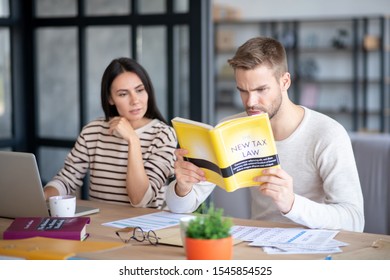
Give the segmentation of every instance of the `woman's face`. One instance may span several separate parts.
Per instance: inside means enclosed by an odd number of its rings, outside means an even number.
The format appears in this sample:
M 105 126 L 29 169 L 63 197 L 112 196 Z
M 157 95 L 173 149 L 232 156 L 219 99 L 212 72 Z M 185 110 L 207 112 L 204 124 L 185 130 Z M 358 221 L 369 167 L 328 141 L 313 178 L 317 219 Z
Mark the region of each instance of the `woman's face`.
M 120 116 L 125 117 L 131 124 L 135 128 L 142 126 L 144 116 L 147 110 L 148 99 L 148 95 L 142 82 L 140 78 L 135 73 L 131 72 L 124 72 L 116 77 L 112 83 L 110 93 L 110 99 L 109 101 L 110 105 L 115 105 Z

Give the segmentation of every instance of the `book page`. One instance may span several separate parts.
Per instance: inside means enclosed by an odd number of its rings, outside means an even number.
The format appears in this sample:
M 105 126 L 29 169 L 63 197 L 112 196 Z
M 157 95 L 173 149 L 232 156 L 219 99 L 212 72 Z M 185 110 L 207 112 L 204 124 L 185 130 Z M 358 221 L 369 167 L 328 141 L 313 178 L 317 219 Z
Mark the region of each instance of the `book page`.
M 224 188 L 229 192 L 244 187 L 250 187 L 257 184 L 252 180 L 256 176 L 260 176 L 263 168 L 277 168 L 280 166 L 272 130 L 270 122 L 267 114 L 261 114 L 259 115 L 243 117 L 225 122 L 222 126 L 219 126 L 211 132 L 214 143 L 215 152 L 224 182 Z
M 246 115 L 235 117 L 234 117 L 235 115 L 230 118 L 230 117 L 227 119 L 222 121 L 215 126 L 215 129 L 220 128 L 227 125 L 234 123 L 239 122 L 240 119 L 245 118 L 252 117 L 247 115 Z
M 210 132 L 210 126 L 206 125 L 198 125 L 199 123 L 191 121 L 177 121 L 177 118 L 173 118 L 172 123 L 176 133 L 180 147 L 189 151 L 185 158 L 204 171 L 207 179 L 211 182 L 215 183 L 217 180 L 220 184 L 223 177 L 221 177 L 217 159 L 214 152 L 215 148 L 213 147 Z
M 196 126 L 202 127 L 206 129 L 210 130 L 214 129 L 214 127 L 208 124 L 192 120 L 178 117 L 174 117 L 176 118 L 172 119 L 172 122 L 179 122 L 187 124 L 190 124 Z

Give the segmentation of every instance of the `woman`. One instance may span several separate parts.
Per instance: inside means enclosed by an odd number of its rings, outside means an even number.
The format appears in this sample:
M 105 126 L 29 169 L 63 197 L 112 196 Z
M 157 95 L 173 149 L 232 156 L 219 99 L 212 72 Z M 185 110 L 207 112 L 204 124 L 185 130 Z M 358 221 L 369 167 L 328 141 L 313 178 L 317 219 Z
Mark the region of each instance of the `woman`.
M 61 195 L 74 193 L 77 187 L 81 187 L 88 170 L 90 174 L 89 191 L 89 199 L 124 204 L 130 204 L 134 207 L 148 207 L 162 209 L 164 202 L 167 179 L 174 174 L 173 167 L 175 158 L 174 153 L 177 143 L 176 136 L 172 127 L 168 126 L 157 107 L 154 90 L 149 76 L 144 68 L 134 60 L 127 58 L 119 58 L 113 60 L 108 66 L 103 74 L 101 86 L 101 101 L 105 117 L 91 122 L 83 128 L 74 147 L 66 158 L 64 166 L 54 178 L 44 188 L 46 198 L 55 195 Z

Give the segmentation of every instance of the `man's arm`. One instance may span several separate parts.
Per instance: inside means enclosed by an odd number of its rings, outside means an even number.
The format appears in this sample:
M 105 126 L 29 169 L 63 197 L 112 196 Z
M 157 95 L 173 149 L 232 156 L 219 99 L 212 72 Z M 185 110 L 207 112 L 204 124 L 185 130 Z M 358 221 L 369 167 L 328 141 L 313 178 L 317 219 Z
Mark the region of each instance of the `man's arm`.
M 169 210 L 175 213 L 191 213 L 195 211 L 200 205 L 200 204 L 204 202 L 214 189 L 215 185 L 211 183 L 207 182 L 201 182 L 193 185 L 191 190 L 185 196 L 181 196 L 176 192 L 176 188 L 177 180 L 173 180 L 169 185 L 166 192 L 166 202 Z

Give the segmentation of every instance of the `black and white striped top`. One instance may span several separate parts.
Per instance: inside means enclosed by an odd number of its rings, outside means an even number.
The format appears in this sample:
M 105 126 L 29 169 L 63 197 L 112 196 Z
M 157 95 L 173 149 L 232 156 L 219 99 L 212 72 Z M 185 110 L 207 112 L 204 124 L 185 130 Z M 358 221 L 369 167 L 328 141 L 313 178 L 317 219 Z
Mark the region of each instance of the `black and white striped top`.
M 52 186 L 58 189 L 61 194 L 67 194 L 74 193 L 78 187 L 83 186 L 83 179 L 89 170 L 89 199 L 122 204 L 130 204 L 129 198 L 126 191 L 126 181 L 128 150 L 128 143 L 121 138 L 108 134 L 109 124 L 101 118 L 87 124 L 82 130 L 73 148 L 66 158 L 64 166 L 54 178 L 46 186 Z M 162 208 L 165 203 L 165 192 L 168 178 L 174 174 L 174 164 L 175 158 L 174 151 L 177 146 L 177 139 L 173 128 L 158 120 L 154 119 L 146 125 L 136 130 L 140 140 L 145 170 L 149 179 L 149 189 L 140 203 L 132 206 L 139 207 Z

